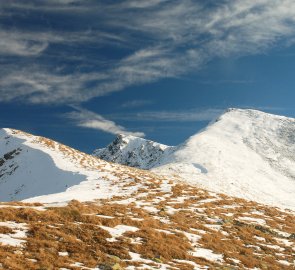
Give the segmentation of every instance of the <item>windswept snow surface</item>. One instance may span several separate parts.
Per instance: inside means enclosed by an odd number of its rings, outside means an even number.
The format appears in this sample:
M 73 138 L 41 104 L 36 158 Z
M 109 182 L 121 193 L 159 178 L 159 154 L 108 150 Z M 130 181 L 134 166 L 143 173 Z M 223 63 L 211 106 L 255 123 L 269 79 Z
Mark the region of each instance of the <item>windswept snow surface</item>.
M 84 175 L 79 174 L 72 164 L 64 160 L 62 156 L 34 141 L 37 138 L 21 133 L 17 133 L 10 129 L 2 129 L 0 133 L 0 201 L 21 200 L 32 197 L 65 191 L 69 187 L 75 185 L 86 179 Z
M 130 179 L 127 169 L 120 165 L 112 164 L 80 152 L 71 148 L 48 139 L 41 137 L 35 136 L 19 131 L 5 128 L 0 130 L 0 201 L 24 200 L 28 202 L 58 203 L 58 205 L 65 203 L 73 199 L 81 201 L 90 201 L 96 199 L 105 199 L 110 198 L 115 195 L 129 195 L 137 189 L 137 185 L 124 190 L 121 186 L 127 183 Z M 120 177 L 115 175 L 119 173 Z
M 269 114 L 255 110 L 229 109 L 205 129 L 190 138 L 182 144 L 176 147 L 165 147 L 164 154 L 160 155 L 151 149 L 147 159 L 142 155 L 137 155 L 137 167 L 147 169 L 151 168 L 154 172 L 172 177 L 179 178 L 184 181 L 213 191 L 285 208 L 295 209 L 295 119 Z M 109 151 L 107 156 L 97 155 L 103 158 L 124 164 L 128 161 L 128 156 L 138 153 L 141 148 L 145 149 L 146 140 L 133 138 L 113 151 Z M 156 162 L 150 164 L 148 160 L 153 160 L 154 155 Z M 157 143 L 149 142 L 152 146 Z M 134 148 L 134 141 L 138 142 Z M 152 166 L 146 166 L 147 162 Z

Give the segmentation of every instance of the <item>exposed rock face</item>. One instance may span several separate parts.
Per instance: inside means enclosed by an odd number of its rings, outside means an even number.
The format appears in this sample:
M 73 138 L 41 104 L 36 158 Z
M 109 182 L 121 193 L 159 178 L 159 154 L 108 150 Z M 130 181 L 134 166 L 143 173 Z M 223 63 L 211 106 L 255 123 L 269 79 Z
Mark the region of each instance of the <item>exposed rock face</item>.
M 95 150 L 93 155 L 103 159 L 109 161 L 125 165 L 139 168 L 144 169 L 149 169 L 156 166 L 167 154 L 173 151 L 174 147 L 171 147 L 148 140 L 128 135 L 119 134 L 114 141 L 105 148 Z
M 21 148 L 17 148 L 3 155 L 3 158 L 0 158 L 0 180 L 7 175 L 12 175 L 14 171 L 18 168 L 17 161 L 16 163 L 13 159 L 18 155 L 19 155 L 22 150 Z

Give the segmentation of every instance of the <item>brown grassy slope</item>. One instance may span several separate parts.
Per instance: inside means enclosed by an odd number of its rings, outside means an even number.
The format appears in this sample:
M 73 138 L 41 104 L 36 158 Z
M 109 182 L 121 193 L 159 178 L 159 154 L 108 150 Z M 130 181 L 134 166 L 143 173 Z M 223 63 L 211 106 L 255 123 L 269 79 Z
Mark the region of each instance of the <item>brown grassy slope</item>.
M 163 264 L 167 264 L 174 269 L 193 269 L 192 262 L 200 266 L 206 266 L 210 269 L 242 269 L 256 267 L 260 269 L 294 269 L 294 238 L 295 226 L 294 217 L 292 213 L 246 201 L 212 193 L 196 188 L 185 185 L 171 185 L 171 192 L 163 192 L 161 179 L 153 179 L 134 195 L 134 201 L 130 203 L 120 203 L 127 198 L 119 198 L 88 203 L 81 203 L 73 200 L 67 207 L 48 208 L 44 211 L 35 209 L 36 205 L 13 203 L 9 206 L 0 208 L 0 221 L 13 221 L 27 224 L 28 228 L 26 243 L 19 247 L 4 245 L 0 246 L 0 261 L 3 269 L 57 269 L 61 268 L 76 269 L 103 267 L 123 268 L 133 265 L 137 269 L 149 265 L 155 269 Z M 99 226 L 114 227 L 122 224 L 138 228 L 138 231 L 128 231 L 115 239 L 111 240 L 111 234 Z M 211 260 L 202 256 L 193 256 L 195 251 L 201 248 L 210 250 L 215 254 L 222 255 L 222 260 Z M 137 253 L 147 261 L 132 260 L 131 253 Z M 11 234 L 11 229 L 1 226 L 0 233 Z M 65 256 L 61 256 L 58 252 L 67 252 Z M 254 222 L 246 218 L 254 218 Z M 197 241 L 191 237 L 197 237 Z

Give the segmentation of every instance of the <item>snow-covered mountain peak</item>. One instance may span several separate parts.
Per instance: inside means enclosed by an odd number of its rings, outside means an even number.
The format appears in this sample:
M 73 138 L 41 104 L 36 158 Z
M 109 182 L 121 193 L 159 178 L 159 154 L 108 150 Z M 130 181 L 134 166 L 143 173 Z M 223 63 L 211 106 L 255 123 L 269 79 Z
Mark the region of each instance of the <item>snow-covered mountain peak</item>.
M 63 192 L 68 188 L 79 183 L 88 177 L 78 167 L 86 167 L 82 163 L 82 153 L 71 148 L 46 138 L 32 135 L 18 130 L 7 128 L 0 129 L 0 201 L 6 201 L 27 199 L 32 197 Z
M 0 129 L 0 133 L 1 135 L 5 134 L 9 136 L 9 135 L 13 136 L 14 135 L 20 134 L 25 135 L 29 137 L 30 137 L 34 136 L 30 134 L 20 130 L 9 128 L 2 128 Z
M 293 118 L 289 118 L 285 116 L 276 115 L 257 110 L 253 109 L 248 109 L 232 108 L 228 108 L 225 112 L 220 115 L 216 120 L 212 122 L 212 124 L 219 121 L 229 119 L 236 119 L 239 121 L 247 119 L 249 121 L 255 121 L 255 122 L 263 120 L 268 120 L 285 121 L 283 120 L 290 121 L 294 121 L 294 119 Z
M 15 129 L 7 128 L 1 128 L 0 131 L 0 138 L 3 139 L 8 139 L 8 137 L 13 136 L 18 133 L 21 133 L 21 131 Z
M 86 154 L 57 142 L 46 138 L 32 135 L 21 131 L 6 128 L 0 130 L 0 201 L 24 200 L 32 202 L 60 203 L 69 201 L 73 199 L 84 201 L 89 201 L 97 199 L 106 199 L 116 195 L 127 195 L 129 196 L 141 186 L 140 182 L 131 188 L 127 189 L 123 187 L 133 181 L 134 177 L 148 179 L 153 177 L 151 172 L 143 173 L 135 169 L 116 164 L 111 164 L 105 161 Z
M 229 109 L 215 120 L 210 123 L 207 127 L 200 132 L 192 136 L 177 148 L 180 149 L 187 146 L 195 147 L 195 141 L 205 140 L 209 143 L 212 136 L 220 138 L 220 144 L 226 140 L 236 143 L 242 142 L 255 151 L 264 157 L 266 156 L 270 159 L 270 155 L 266 152 L 276 152 L 283 156 L 285 155 L 294 160 L 295 156 L 295 119 L 271 114 L 251 109 L 240 109 L 233 108 Z
M 206 188 L 210 190 L 248 199 L 284 207 L 295 208 L 295 119 L 262 112 L 257 110 L 232 108 L 226 111 L 203 130 L 189 138 L 183 143 L 175 147 L 166 147 L 163 154 L 154 156 L 155 150 L 149 152 L 149 155 L 138 155 L 141 161 L 135 165 L 145 169 L 152 169 L 154 172 L 172 177 L 177 176 L 186 182 Z M 128 154 L 123 155 L 123 149 L 111 148 L 115 151 L 108 151 L 107 160 L 134 166 Z M 134 146 L 128 142 L 124 147 L 130 153 L 139 153 L 138 149 L 144 148 L 146 144 Z M 156 162 L 152 162 L 149 166 L 145 166 L 146 162 L 155 158 Z M 105 155 L 99 155 L 103 160 Z
M 125 135 L 119 134 L 113 142 L 109 144 L 106 148 L 98 149 L 94 151 L 93 155 L 103 159 L 109 161 L 143 169 L 148 169 L 156 166 L 160 159 L 162 159 L 166 154 L 172 150 L 172 148 L 165 145 L 141 138 L 129 135 Z

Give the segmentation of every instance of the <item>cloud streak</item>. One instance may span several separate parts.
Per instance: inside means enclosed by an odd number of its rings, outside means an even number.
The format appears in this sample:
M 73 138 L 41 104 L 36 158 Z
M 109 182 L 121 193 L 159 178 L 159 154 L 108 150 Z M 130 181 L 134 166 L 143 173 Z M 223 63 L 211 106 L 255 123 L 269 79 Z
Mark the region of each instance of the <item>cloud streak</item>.
M 103 116 L 82 108 L 78 106 L 72 106 L 75 110 L 64 115 L 64 117 L 73 121 L 77 126 L 87 128 L 98 130 L 109 133 L 114 134 L 123 134 L 136 136 L 140 137 L 144 137 L 146 135 L 142 132 L 134 132 L 128 131 L 123 127 L 119 125 L 112 121 L 105 119 Z
M 8 102 L 17 99 L 28 102 L 49 104 L 66 103 L 79 103 L 103 95 L 123 90 L 128 87 L 154 82 L 166 78 L 176 78 L 203 68 L 208 62 L 215 58 L 263 53 L 274 47 L 293 45 L 295 38 L 295 2 L 291 0 L 238 0 L 234 1 L 224 0 L 218 2 L 185 0 L 181 1 L 150 0 L 143 3 L 132 0 L 118 2 L 100 3 L 93 1 L 60 0 L 50 1 L 43 1 L 41 5 L 34 1 L 15 1 L 4 2 L 0 16 L 0 25 L 3 30 L 11 19 L 15 21 L 15 27 L 9 31 L 0 30 L 0 56 L 2 55 L 0 73 L 0 100 Z M 110 55 L 105 60 L 102 53 L 106 45 L 119 53 Z M 24 29 L 24 25 L 31 25 L 30 16 L 37 17 L 35 23 L 38 27 L 28 27 Z M 19 14 L 30 14 L 24 15 L 20 19 Z M 43 17 L 38 17 L 41 11 Z M 59 49 L 53 49 L 57 44 Z M 50 27 L 54 22 L 55 28 Z
M 154 104 L 155 102 L 151 100 L 132 100 L 128 101 L 124 103 L 119 107 L 123 108 L 136 108 L 145 106 Z
M 221 115 L 224 110 L 222 109 L 190 109 L 192 110 L 172 111 L 150 111 L 142 112 L 134 114 L 126 113 L 128 114 L 110 115 L 107 117 L 117 120 L 139 121 L 162 122 L 193 122 L 206 121 L 210 121 Z
M 48 46 L 48 42 L 46 40 L 42 40 L 38 38 L 33 39 L 23 35 L 16 32 L 15 33 L 11 33 L 4 31 L 0 31 L 0 55 L 6 55 L 27 56 L 31 56 L 38 55 L 44 51 Z

